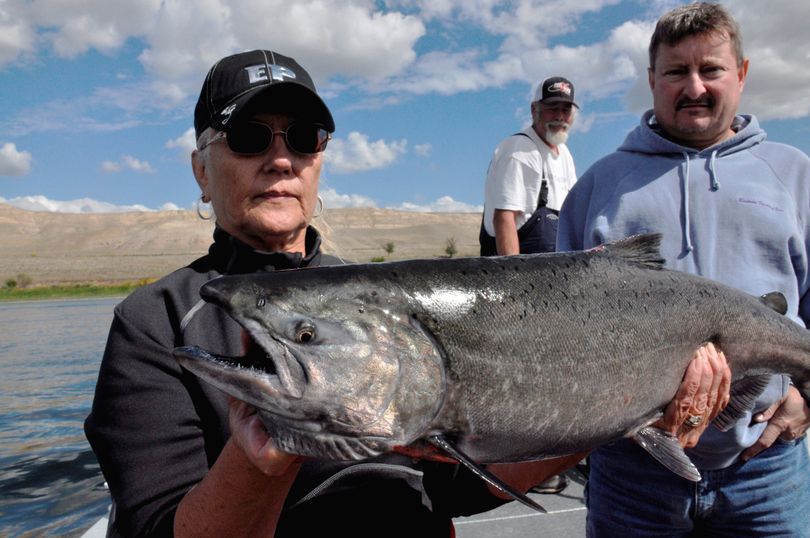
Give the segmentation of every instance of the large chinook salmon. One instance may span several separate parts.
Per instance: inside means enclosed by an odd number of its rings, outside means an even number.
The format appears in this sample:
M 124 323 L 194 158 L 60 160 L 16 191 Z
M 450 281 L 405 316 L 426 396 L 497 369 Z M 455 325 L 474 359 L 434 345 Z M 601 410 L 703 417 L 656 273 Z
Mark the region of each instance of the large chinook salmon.
M 581 252 L 500 257 L 421 260 L 327 267 L 217 278 L 202 286 L 201 297 L 219 306 L 243 326 L 254 342 L 242 359 L 216 357 L 196 347 L 178 348 L 174 353 L 185 368 L 224 391 L 256 407 L 270 435 L 283 451 L 328 459 L 361 459 L 408 446 L 411 451 L 438 445 L 455 457 L 479 463 L 528 461 L 582 452 L 622 437 L 634 437 L 666 466 L 694 481 L 700 476 L 674 439 L 650 427 L 674 395 L 697 347 L 711 341 L 725 353 L 738 386 L 731 404 L 719 418 L 720 427 L 728 427 L 762 391 L 764 372 L 788 373 L 806 400 L 810 394 L 810 337 L 806 329 L 782 315 L 781 293 L 758 298 L 698 276 L 664 269 L 658 250 L 660 235 L 638 236 Z

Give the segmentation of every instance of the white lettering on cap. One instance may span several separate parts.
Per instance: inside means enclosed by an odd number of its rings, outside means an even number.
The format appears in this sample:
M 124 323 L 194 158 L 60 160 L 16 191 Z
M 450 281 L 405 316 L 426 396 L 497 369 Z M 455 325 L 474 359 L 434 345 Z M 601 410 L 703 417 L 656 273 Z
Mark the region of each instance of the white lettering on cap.
M 268 80 L 267 65 L 265 64 L 259 64 L 261 65 L 250 66 L 245 68 L 249 76 L 249 83 L 263 82 Z M 292 70 L 287 67 L 274 64 L 269 64 L 271 78 L 275 81 L 284 81 L 285 78 L 290 79 L 295 79 L 296 75 Z
M 227 124 L 230 119 L 231 114 L 235 111 L 237 106 L 235 103 L 223 109 L 220 113 L 221 118 L 222 116 L 221 123 L 223 126 Z
M 552 84 L 548 89 L 549 92 L 558 93 L 562 93 L 570 97 L 571 92 L 571 88 L 568 83 L 559 81 Z

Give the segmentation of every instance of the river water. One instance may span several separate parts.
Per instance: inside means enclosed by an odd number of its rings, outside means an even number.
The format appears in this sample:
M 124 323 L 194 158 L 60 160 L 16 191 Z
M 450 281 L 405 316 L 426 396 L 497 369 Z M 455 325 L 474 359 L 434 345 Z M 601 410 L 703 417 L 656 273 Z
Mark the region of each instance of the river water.
M 99 366 L 114 307 L 120 299 L 83 300 L 0 303 L 0 536 L 79 536 L 108 511 L 109 499 L 99 467 L 83 433 L 83 422 L 90 409 Z

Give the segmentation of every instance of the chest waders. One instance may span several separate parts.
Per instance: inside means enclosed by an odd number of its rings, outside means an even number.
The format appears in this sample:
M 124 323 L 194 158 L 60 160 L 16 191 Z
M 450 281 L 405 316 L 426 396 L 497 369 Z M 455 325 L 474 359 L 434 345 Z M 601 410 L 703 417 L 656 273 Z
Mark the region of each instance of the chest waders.
M 536 208 L 530 217 L 517 231 L 521 254 L 555 252 L 559 211 L 548 208 L 548 182 L 545 176 L 545 167 L 541 165 L 542 180 Z M 484 226 L 483 217 L 479 233 L 480 256 L 492 256 L 497 255 L 495 238 L 487 233 Z M 512 136 L 525 136 L 531 139 L 527 134 L 521 132 Z

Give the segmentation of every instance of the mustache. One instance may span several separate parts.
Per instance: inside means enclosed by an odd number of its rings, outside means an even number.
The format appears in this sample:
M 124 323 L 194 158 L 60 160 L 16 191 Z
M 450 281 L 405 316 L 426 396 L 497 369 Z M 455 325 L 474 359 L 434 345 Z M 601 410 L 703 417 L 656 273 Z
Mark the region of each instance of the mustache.
M 547 128 L 548 127 L 563 127 L 567 130 L 570 129 L 570 124 L 566 122 L 562 121 L 551 121 L 546 123 Z
M 710 95 L 704 95 L 697 99 L 692 99 L 685 97 L 677 101 L 676 105 L 676 109 L 679 110 L 685 107 L 690 106 L 705 106 L 711 108 L 713 108 L 715 104 L 715 99 Z

